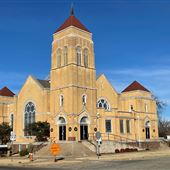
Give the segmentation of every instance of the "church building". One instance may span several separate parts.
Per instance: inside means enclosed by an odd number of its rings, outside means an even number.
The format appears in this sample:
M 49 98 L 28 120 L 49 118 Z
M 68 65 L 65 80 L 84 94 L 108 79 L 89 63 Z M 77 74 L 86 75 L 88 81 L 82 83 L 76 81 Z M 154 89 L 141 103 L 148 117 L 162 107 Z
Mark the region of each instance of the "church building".
M 94 49 L 94 45 L 91 32 L 75 17 L 73 9 L 71 11 L 70 15 L 66 21 L 54 32 L 53 36 L 51 58 L 51 66 L 50 75 L 48 80 L 40 80 L 30 75 L 25 82 L 17 95 L 13 93 L 6 87 L 0 90 L 0 123 L 5 122 L 9 122 L 16 134 L 16 142 L 21 143 L 29 143 L 34 141 L 35 137 L 31 135 L 29 131 L 26 130 L 29 124 L 38 121 L 46 121 L 50 123 L 50 138 L 49 140 L 58 142 L 61 141 L 78 141 L 90 139 L 93 139 L 96 131 L 100 131 L 102 136 L 102 140 L 115 140 L 127 139 L 137 141 L 153 141 L 158 139 L 158 120 L 157 116 L 156 103 L 152 96 L 151 92 L 137 81 L 132 82 L 131 84 L 120 92 L 116 91 L 104 74 L 102 74 L 98 77 L 96 77 L 96 73 Z

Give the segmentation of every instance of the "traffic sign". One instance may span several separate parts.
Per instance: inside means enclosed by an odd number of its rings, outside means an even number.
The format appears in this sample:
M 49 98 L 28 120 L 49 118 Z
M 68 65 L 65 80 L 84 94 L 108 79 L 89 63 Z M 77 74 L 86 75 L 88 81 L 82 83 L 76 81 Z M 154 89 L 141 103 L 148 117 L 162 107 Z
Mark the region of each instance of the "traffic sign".
M 98 130 L 96 133 L 96 138 L 98 141 L 101 137 L 101 134 Z
M 61 150 L 59 145 L 55 143 L 51 146 L 50 150 L 55 157 Z
M 10 139 L 11 141 L 15 141 L 16 140 L 16 136 L 15 132 L 11 131 L 10 135 Z

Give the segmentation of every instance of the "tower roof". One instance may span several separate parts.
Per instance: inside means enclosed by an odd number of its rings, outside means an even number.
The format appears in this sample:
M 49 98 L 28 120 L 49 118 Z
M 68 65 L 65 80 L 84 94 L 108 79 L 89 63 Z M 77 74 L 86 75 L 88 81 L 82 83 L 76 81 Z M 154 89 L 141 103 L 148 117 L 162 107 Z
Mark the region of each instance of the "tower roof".
M 151 92 L 139 83 L 140 82 L 135 81 L 133 82 L 129 85 L 129 86 L 125 88 L 122 92 L 127 92 L 131 91 L 140 90 L 149 92 Z
M 3 96 L 13 97 L 15 94 L 10 90 L 6 87 L 2 88 L 0 91 L 0 95 Z
M 56 33 L 70 26 L 73 26 L 85 31 L 90 32 L 78 19 L 74 16 L 74 11 L 72 6 L 71 10 L 70 15 L 65 21 L 55 32 Z

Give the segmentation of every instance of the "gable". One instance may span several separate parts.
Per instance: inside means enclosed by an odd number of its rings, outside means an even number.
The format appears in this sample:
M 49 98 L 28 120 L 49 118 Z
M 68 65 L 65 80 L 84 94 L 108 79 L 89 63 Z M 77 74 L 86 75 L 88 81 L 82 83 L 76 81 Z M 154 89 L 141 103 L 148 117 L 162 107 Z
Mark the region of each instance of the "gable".
M 110 103 L 111 107 L 117 107 L 118 98 L 118 94 L 116 90 L 113 88 L 111 84 L 105 76 L 103 73 L 101 76 L 99 76 L 96 82 L 97 88 L 97 99 L 102 98 L 104 98 Z
M 46 87 L 48 86 L 46 82 L 45 86 L 43 83 L 45 82 L 41 82 L 33 77 L 33 76 L 30 75 L 25 82 L 22 87 L 18 94 L 18 96 L 22 93 L 28 93 L 28 92 L 30 93 L 34 91 L 37 93 L 38 92 L 44 91 L 43 90 L 44 88 L 48 88 Z

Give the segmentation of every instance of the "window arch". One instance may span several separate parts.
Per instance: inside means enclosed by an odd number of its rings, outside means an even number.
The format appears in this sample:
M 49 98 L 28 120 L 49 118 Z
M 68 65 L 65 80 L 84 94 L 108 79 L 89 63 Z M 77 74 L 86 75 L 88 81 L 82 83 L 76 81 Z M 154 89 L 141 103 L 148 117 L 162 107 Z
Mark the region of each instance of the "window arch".
M 61 65 L 61 49 L 58 49 L 57 52 L 57 67 L 60 67 Z
M 106 110 L 107 111 L 111 110 L 110 109 L 110 105 L 109 104 L 105 99 L 102 98 L 98 100 L 97 104 L 97 108 L 102 108 Z
M 29 125 L 35 122 L 35 115 L 36 109 L 35 111 L 35 106 L 32 102 L 28 102 L 25 107 L 24 120 L 24 124 L 25 130 L 24 128 L 25 132 L 25 136 L 31 136 L 32 134 L 31 130 L 30 132 L 29 129 Z
M 64 103 L 64 96 L 62 95 L 60 95 L 60 107 L 62 107 Z
M 79 47 L 77 47 L 76 50 L 77 64 L 77 65 L 81 65 L 81 48 Z
M 87 96 L 84 94 L 82 97 L 82 102 L 83 106 L 85 106 L 87 101 Z
M 61 125 L 65 125 L 66 123 L 66 122 L 65 118 L 61 117 L 59 117 L 58 120 L 58 124 Z
M 84 50 L 84 65 L 87 69 L 88 65 L 88 49 L 86 47 Z
M 81 125 L 86 124 L 84 125 L 88 124 L 89 120 L 88 122 L 88 118 L 89 117 L 85 116 L 81 118 L 80 123 Z
M 148 112 L 148 104 L 145 104 L 145 112 Z
M 64 49 L 64 53 L 63 51 L 64 57 L 64 66 L 68 64 L 68 49 L 65 45 Z
M 150 127 L 151 125 L 149 120 L 145 120 L 145 127 Z
M 134 109 L 133 105 L 129 105 L 129 112 L 135 111 L 134 110 Z

